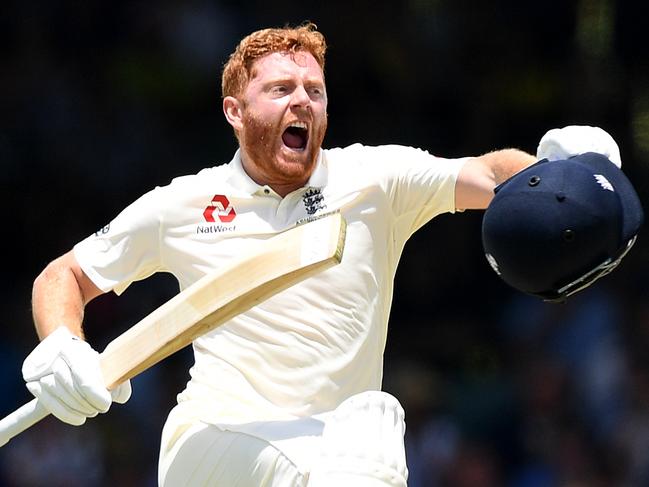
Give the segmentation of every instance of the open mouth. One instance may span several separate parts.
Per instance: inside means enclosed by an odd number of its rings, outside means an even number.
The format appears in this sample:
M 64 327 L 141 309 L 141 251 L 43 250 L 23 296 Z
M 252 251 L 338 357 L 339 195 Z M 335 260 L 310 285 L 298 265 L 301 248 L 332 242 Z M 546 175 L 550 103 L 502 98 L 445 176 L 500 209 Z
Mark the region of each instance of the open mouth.
M 294 122 L 287 127 L 282 135 L 282 139 L 285 146 L 293 150 L 300 151 L 304 150 L 306 148 L 308 140 L 308 129 L 306 123 L 302 122 Z

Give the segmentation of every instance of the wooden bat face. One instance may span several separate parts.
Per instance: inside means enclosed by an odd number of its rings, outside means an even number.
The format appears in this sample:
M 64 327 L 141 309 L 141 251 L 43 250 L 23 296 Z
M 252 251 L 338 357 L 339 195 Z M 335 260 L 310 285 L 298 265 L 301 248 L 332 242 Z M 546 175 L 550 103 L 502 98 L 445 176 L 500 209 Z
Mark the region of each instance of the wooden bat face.
M 100 363 L 106 386 L 111 389 L 142 372 L 163 359 L 188 345 L 196 338 L 225 323 L 233 317 L 251 308 L 281 291 L 313 275 L 341 262 L 344 245 L 346 224 L 339 212 L 317 217 L 269 238 L 252 251 L 232 260 L 229 264 L 204 277 L 178 294 L 112 341 L 100 355 Z M 49 414 L 35 398 L 0 421 L 0 447 L 12 438 Z

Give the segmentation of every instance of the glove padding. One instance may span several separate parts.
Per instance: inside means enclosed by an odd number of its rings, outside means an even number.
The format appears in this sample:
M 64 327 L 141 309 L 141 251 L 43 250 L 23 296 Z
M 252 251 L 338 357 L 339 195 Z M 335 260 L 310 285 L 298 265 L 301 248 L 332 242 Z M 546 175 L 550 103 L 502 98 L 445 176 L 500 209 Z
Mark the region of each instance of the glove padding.
M 562 128 L 549 130 L 541 139 L 538 146 L 536 155 L 537 160 L 546 159 L 551 161 L 566 159 L 573 156 L 589 152 L 592 152 L 604 155 L 619 168 L 621 168 L 621 159 L 619 147 L 613 138 L 605 131 L 598 127 L 572 125 Z
M 104 384 L 99 361 L 99 354 L 86 342 L 72 334 L 66 326 L 61 326 L 43 340 L 28 356 L 23 363 L 22 372 L 28 390 L 44 405 L 46 409 L 63 422 L 73 425 L 82 425 L 88 417 L 93 417 L 108 410 L 112 402 L 124 403 L 131 397 L 131 388 L 130 381 L 126 381 L 112 391 L 108 391 Z

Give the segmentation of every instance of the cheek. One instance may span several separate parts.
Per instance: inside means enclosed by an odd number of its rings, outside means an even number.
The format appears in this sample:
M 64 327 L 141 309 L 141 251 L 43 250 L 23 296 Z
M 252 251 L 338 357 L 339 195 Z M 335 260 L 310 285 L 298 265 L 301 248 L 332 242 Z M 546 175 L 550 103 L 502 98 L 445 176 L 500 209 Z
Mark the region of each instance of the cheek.
M 256 112 L 258 117 L 271 122 L 281 119 L 287 108 L 287 104 L 284 98 L 279 98 L 281 99 L 268 100 L 263 103 L 259 103 L 256 107 Z
M 328 115 L 325 108 L 321 113 L 317 113 L 313 115 L 315 115 L 316 123 L 316 128 L 317 126 L 316 132 L 321 135 L 326 130 L 328 122 Z
M 276 118 L 281 117 L 281 113 L 283 113 L 284 107 L 280 100 L 276 100 L 259 97 L 246 104 L 244 115 L 250 118 L 254 118 L 259 121 L 270 122 L 274 122 Z
M 314 106 L 313 109 L 314 116 L 316 120 L 320 123 L 324 123 L 326 126 L 328 114 L 327 113 L 327 104 L 325 103 L 323 104 L 319 104 Z

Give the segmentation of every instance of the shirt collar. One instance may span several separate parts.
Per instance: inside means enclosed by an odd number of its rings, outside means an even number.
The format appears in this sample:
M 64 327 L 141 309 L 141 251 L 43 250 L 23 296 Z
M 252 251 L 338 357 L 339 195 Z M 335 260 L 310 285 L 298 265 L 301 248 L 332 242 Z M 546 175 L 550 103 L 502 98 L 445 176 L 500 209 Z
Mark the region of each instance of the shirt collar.
M 228 179 L 229 184 L 234 188 L 250 195 L 259 193 L 261 194 L 268 193 L 264 191 L 267 187 L 256 183 L 244 170 L 241 159 L 240 149 L 238 148 L 229 164 L 230 168 L 230 174 Z M 320 149 L 314 170 L 306 185 L 298 191 L 303 191 L 309 188 L 321 188 L 326 185 L 328 178 L 328 173 L 324 157 L 324 151 Z
M 328 177 L 328 173 L 324 156 L 324 151 L 320 148 L 315 168 L 305 187 L 308 188 L 323 188 L 327 183 Z
M 240 152 L 238 148 L 229 164 L 230 172 L 228 179 L 229 184 L 234 188 L 248 194 L 252 195 L 259 191 L 263 191 L 263 186 L 259 185 L 251 179 L 245 171 L 242 164 Z

